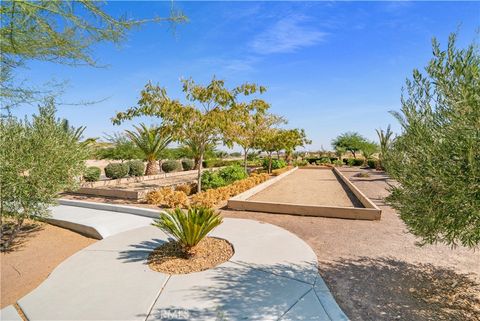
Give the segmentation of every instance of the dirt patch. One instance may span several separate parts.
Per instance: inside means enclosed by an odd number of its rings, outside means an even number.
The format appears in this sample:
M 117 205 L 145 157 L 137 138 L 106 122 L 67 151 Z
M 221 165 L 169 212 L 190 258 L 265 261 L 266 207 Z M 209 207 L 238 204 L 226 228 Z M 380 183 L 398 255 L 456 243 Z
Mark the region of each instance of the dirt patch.
M 249 198 L 248 201 L 272 202 L 326 206 L 353 207 L 359 207 L 363 208 L 362 204 L 348 188 L 338 180 L 337 176 L 329 169 L 299 169 L 270 186 Z
M 43 223 L 38 223 L 35 228 L 31 229 L 26 232 L 22 232 L 16 242 L 13 251 L 6 253 L 1 253 L 1 298 L 0 300 L 1 308 L 14 303 L 34 289 L 44 280 L 45 280 L 55 267 L 67 258 L 73 254 L 96 241 L 96 240 L 82 236 L 69 230 Z
M 185 274 L 207 270 L 227 261 L 233 256 L 234 251 L 232 246 L 228 241 L 219 238 L 207 237 L 198 244 L 193 250 L 191 256 L 186 256 L 178 242 L 172 241 L 163 244 L 157 248 L 149 255 L 148 262 L 149 267 L 155 271 L 170 274 Z

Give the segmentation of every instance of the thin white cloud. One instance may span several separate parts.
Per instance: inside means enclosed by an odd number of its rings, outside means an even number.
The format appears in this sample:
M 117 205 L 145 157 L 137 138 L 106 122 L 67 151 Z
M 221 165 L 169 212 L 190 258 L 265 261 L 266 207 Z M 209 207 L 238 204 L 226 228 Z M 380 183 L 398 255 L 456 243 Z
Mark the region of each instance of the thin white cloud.
M 305 47 L 313 46 L 323 41 L 328 34 L 327 32 L 320 31 L 306 25 L 304 24 L 308 19 L 303 16 L 291 16 L 293 17 L 284 18 L 276 22 L 274 25 L 257 35 L 250 44 L 251 50 L 258 54 L 263 54 L 284 53 L 293 52 Z

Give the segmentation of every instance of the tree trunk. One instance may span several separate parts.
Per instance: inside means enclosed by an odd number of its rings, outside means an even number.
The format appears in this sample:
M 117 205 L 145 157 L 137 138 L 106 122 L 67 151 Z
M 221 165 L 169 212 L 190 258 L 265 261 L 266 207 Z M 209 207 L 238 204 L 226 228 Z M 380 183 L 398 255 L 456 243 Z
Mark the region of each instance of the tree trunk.
M 354 159 L 356 159 L 356 155 L 355 151 L 351 150 L 353 151 L 351 151 L 354 157 Z
M 145 175 L 155 175 L 159 173 L 158 162 L 155 160 L 149 160 L 147 163 Z
M 16 221 L 17 221 L 7 240 L 1 244 L 1 251 L 6 251 L 10 248 L 11 244 L 17 235 L 21 228 L 24 222 L 24 216 L 20 217 L 22 218 L 17 218 Z M 2 230 L 2 238 L 3 236 L 4 231 Z M 3 229 L 3 225 L 2 228 Z
M 194 163 L 195 165 L 194 170 L 198 170 L 199 166 L 199 161 L 200 157 L 196 156 L 195 158 L 194 156 Z M 203 163 L 203 160 L 202 161 Z
M 272 172 L 272 154 L 270 153 L 269 155 L 268 153 L 269 159 L 268 173 L 271 174 Z
M 247 162 L 248 149 L 245 149 L 244 147 L 244 167 L 245 173 L 249 174 L 248 173 Z
M 202 151 L 198 160 L 197 167 L 197 193 L 199 193 L 202 191 L 201 186 L 201 181 L 202 169 L 203 157 L 203 153 Z

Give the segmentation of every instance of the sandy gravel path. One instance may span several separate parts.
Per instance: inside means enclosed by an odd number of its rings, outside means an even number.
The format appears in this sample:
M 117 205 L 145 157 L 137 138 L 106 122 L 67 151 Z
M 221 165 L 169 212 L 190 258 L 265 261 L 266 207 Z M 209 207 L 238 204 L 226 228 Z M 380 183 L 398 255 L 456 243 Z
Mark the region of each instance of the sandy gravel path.
M 299 169 L 262 191 L 249 198 L 249 200 L 256 201 L 277 202 L 286 203 L 329 206 L 350 207 L 363 207 L 362 205 L 349 189 L 337 179 L 336 175 L 330 169 Z

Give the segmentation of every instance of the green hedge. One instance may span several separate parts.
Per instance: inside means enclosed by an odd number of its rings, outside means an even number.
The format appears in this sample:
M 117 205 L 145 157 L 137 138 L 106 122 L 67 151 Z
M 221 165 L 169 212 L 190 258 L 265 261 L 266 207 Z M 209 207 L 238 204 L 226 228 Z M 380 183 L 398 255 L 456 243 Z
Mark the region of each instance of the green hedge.
M 241 165 L 241 162 L 238 160 L 231 160 L 213 159 L 207 159 L 209 160 L 204 160 L 202 164 L 203 168 L 223 167 L 225 166 L 236 165 Z
M 127 163 L 110 163 L 104 168 L 106 177 L 113 179 L 115 179 L 122 178 L 128 175 L 129 171 L 129 167 Z
M 129 176 L 143 176 L 145 172 L 145 166 L 143 162 L 144 161 L 136 160 L 132 160 L 125 163 L 129 166 Z
M 180 168 L 180 165 L 178 161 L 174 160 L 169 160 L 162 163 L 162 170 L 167 173 L 172 172 Z
M 271 169 L 273 170 L 282 168 L 287 166 L 287 164 L 284 160 L 278 159 L 272 159 Z M 265 158 L 262 165 L 264 169 L 268 169 L 269 165 L 269 160 L 266 158 Z
M 183 159 L 181 162 L 183 170 L 186 171 L 191 170 L 193 169 L 195 164 L 193 163 L 195 162 L 189 159 Z
M 233 165 L 221 169 L 217 171 L 204 171 L 202 174 L 202 189 L 205 190 L 213 188 L 216 188 L 228 185 L 235 181 L 243 179 L 249 176 L 244 172 L 244 168 L 239 165 Z
M 364 161 L 363 159 L 347 158 L 349 159 L 344 158 L 343 160 L 344 164 L 348 165 L 349 166 L 359 166 L 363 165 Z
M 83 176 L 84 180 L 88 182 L 94 182 L 100 180 L 101 170 L 99 167 L 95 167 L 93 166 L 87 168 Z

